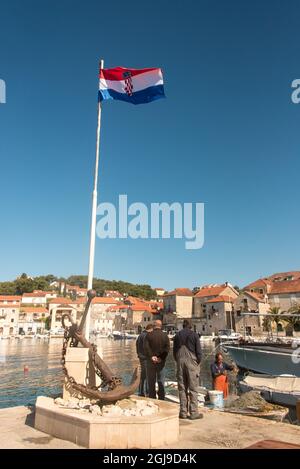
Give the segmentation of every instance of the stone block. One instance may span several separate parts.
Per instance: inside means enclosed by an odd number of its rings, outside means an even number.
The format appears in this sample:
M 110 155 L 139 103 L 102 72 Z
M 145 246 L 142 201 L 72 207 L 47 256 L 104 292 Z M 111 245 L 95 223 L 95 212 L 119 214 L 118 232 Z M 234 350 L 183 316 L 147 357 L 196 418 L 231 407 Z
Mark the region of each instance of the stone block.
M 164 445 L 175 443 L 179 438 L 178 404 L 148 399 L 160 407 L 158 413 L 151 416 L 112 416 L 106 417 L 89 413 L 82 413 L 80 410 L 63 408 L 55 404 L 53 399 L 42 396 L 38 396 L 36 404 L 35 423 L 35 428 L 52 436 L 76 443 L 76 444 L 87 448 L 102 449 L 122 449 L 139 448 L 148 449 Z M 136 395 L 131 397 L 139 399 Z

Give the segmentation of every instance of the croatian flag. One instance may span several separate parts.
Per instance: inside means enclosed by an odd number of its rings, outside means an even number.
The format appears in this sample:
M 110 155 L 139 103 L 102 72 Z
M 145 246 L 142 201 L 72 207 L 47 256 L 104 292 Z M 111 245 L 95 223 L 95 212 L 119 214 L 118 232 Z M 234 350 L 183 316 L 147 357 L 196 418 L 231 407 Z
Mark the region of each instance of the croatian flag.
M 99 90 L 99 97 L 100 101 L 110 99 L 120 100 L 135 104 L 140 104 L 147 103 L 165 97 L 164 93 L 163 78 L 161 68 L 132 69 L 120 67 L 109 69 L 100 69 Z

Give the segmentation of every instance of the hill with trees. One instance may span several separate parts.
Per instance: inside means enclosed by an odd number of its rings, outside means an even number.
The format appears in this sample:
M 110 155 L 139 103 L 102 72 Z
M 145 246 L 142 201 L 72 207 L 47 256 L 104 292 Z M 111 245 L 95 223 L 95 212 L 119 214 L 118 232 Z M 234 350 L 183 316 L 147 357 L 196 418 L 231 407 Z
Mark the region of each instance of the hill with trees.
M 59 277 L 49 274 L 45 276 L 30 277 L 25 272 L 21 276 L 12 281 L 6 282 L 0 282 L 0 295 L 21 295 L 24 293 L 30 293 L 36 290 L 50 291 L 51 287 L 50 284 L 55 281 L 61 283 L 63 282 L 69 285 L 76 285 L 82 288 L 87 288 L 87 276 L 79 275 L 73 275 L 67 278 Z M 93 283 L 93 287 L 97 292 L 97 296 L 103 296 L 105 290 L 116 290 L 123 294 L 139 297 L 149 300 L 156 297 L 156 292 L 152 289 L 150 285 L 145 285 L 133 284 L 129 282 L 125 282 L 120 280 L 107 280 L 94 278 Z

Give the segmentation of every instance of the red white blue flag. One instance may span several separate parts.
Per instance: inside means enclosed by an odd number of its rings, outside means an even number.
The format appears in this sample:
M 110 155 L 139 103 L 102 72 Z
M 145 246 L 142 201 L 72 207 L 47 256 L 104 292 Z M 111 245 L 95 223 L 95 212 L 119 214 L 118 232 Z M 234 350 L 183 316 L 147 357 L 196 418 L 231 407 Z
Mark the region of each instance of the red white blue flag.
M 99 79 L 99 97 L 100 101 L 110 99 L 120 100 L 135 104 L 140 104 L 147 103 L 165 97 L 162 72 L 160 68 L 135 69 L 120 67 L 109 69 L 101 69 Z

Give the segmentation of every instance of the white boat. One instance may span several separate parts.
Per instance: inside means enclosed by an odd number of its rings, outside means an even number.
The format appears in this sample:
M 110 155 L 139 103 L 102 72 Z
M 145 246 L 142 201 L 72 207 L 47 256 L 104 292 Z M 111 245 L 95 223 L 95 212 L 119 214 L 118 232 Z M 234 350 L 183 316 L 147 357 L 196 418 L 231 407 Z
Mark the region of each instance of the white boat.
M 238 345 L 230 344 L 224 344 L 222 347 L 225 353 L 229 353 L 231 357 L 237 365 L 240 368 L 264 374 L 276 376 L 287 374 L 300 377 L 300 367 L 297 359 L 293 359 L 293 354 L 297 350 L 290 345 L 258 343 L 247 343 Z
M 247 392 L 252 390 L 260 392 L 263 398 L 268 401 L 276 404 L 290 407 L 295 406 L 300 397 L 300 378 L 294 376 L 288 375 L 275 376 L 254 374 L 250 374 L 239 383 L 240 388 L 242 392 Z
M 226 329 L 222 330 L 219 330 L 218 335 L 215 339 L 216 339 L 216 342 L 221 343 L 238 343 L 243 337 L 242 335 L 238 333 L 231 329 Z
M 127 332 L 124 333 L 124 338 L 125 340 L 130 339 L 137 339 L 138 335 L 138 334 Z
M 111 334 L 113 335 L 113 339 L 116 340 L 124 340 L 124 333 L 119 331 L 115 331 Z
M 200 335 L 200 342 L 206 342 L 204 343 L 208 342 L 211 343 L 211 342 L 215 341 L 216 337 L 217 336 L 210 335 L 212 336 L 208 336 Z

